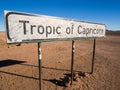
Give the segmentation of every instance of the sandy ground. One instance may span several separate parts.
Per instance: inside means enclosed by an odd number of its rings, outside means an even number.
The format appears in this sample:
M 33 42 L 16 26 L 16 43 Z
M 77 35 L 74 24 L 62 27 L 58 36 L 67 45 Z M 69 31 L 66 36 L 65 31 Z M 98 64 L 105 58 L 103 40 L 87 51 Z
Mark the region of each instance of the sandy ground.
M 105 38 L 97 39 L 96 46 L 96 52 L 94 66 L 94 70 L 93 74 L 88 74 L 91 72 L 92 58 L 92 50 L 93 40 L 76 40 L 75 43 L 76 47 L 75 47 L 74 68 L 74 78 L 73 85 L 71 86 L 69 85 L 70 81 L 69 82 L 70 78 L 71 56 L 71 41 L 46 42 L 42 42 L 42 78 L 43 78 L 42 82 L 43 90 L 120 90 L 120 35 L 109 35 Z M 21 46 L 11 45 L 10 46 L 6 45 L 6 40 L 5 33 L 0 33 L 0 90 L 39 90 L 39 81 L 38 66 L 38 62 L 37 43 L 23 44 Z

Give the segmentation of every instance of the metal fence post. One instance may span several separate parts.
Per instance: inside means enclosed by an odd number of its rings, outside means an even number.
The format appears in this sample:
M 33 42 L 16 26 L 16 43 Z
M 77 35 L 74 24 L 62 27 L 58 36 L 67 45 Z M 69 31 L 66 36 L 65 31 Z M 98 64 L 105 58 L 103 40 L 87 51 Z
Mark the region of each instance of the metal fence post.
M 70 83 L 72 86 L 73 78 L 73 71 L 74 59 L 74 53 L 75 49 L 74 51 L 75 47 L 75 43 L 73 39 L 72 42 L 72 51 L 71 64 L 71 83 Z
M 93 46 L 93 50 L 92 59 L 92 64 L 91 71 L 91 75 L 93 73 L 94 65 L 95 54 L 96 44 L 96 38 L 94 38 Z
M 39 90 L 42 90 L 42 74 L 41 76 L 42 72 L 42 55 L 41 46 L 41 42 L 38 42 L 38 59 L 39 71 Z

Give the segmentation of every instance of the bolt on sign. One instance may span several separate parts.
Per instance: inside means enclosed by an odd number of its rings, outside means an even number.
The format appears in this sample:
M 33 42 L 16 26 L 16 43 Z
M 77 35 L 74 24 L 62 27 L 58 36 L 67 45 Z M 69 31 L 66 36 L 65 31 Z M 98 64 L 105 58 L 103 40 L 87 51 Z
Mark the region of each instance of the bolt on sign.
M 72 19 L 67 19 L 56 17 L 41 15 L 37 15 L 25 13 L 17 12 L 5 11 L 5 18 L 7 34 L 7 43 L 23 43 L 34 42 L 51 41 L 56 40 L 54 41 L 61 40 L 73 40 L 85 38 L 91 38 L 104 37 L 105 35 L 106 26 L 104 24 L 96 23 L 87 22 L 74 20 Z

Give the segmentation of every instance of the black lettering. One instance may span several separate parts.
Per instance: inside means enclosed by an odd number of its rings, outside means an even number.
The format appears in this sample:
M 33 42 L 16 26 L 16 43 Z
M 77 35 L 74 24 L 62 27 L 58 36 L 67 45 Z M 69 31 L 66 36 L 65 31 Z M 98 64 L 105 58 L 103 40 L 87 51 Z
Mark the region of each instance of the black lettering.
M 89 28 L 86 28 L 86 36 L 89 34 L 90 30 Z
M 70 27 L 67 27 L 66 29 L 66 33 L 69 34 L 70 34 Z
M 83 32 L 81 33 L 86 34 L 86 32 L 85 28 L 83 28 Z
M 33 34 L 33 27 L 36 27 L 36 25 L 31 25 L 31 34 Z
M 96 34 L 100 33 L 100 29 L 97 29 L 96 32 Z
M 52 32 L 52 27 L 50 26 L 46 26 L 46 36 L 47 38 L 49 33 L 50 35 Z
M 100 32 L 100 34 L 103 34 L 103 29 L 101 29 Z
M 26 35 L 26 23 L 29 23 L 29 21 L 19 20 L 19 23 L 23 23 L 23 27 L 24 35 Z
M 78 34 L 79 34 L 83 33 L 79 31 L 83 28 L 82 27 L 80 24 L 78 27 Z
M 89 33 L 92 34 L 93 29 L 91 27 Z
M 43 34 L 44 32 L 44 27 L 41 25 L 39 25 L 38 28 L 38 32 L 39 34 Z
M 54 28 L 53 26 L 53 34 L 55 34 L 56 30 L 55 26 Z
M 72 24 L 71 30 L 71 34 L 73 34 L 74 24 Z
M 61 29 L 61 27 L 59 25 L 56 29 L 56 32 L 57 34 L 61 34 L 61 32 L 57 30 Z
M 96 34 L 97 30 L 98 29 L 94 29 L 93 32 L 93 34 Z

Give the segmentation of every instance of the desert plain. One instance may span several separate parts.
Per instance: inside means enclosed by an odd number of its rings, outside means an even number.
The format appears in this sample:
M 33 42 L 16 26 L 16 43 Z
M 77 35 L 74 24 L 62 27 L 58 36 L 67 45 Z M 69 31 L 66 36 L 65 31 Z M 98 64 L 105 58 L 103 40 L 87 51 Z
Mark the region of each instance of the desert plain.
M 47 42 L 43 42 L 41 43 L 42 53 L 42 88 L 44 90 L 120 90 L 120 32 L 107 32 L 106 37 L 104 38 L 97 38 L 96 41 L 96 48 L 94 66 L 94 70 L 92 74 L 90 74 L 92 65 L 92 57 L 93 43 L 93 39 L 79 40 L 75 40 L 75 45 L 74 64 L 73 68 L 74 70 L 74 76 L 73 85 L 70 85 L 71 55 L 71 41 L 61 41 Z M 6 36 L 5 32 L 0 32 L 0 90 L 39 90 L 39 79 L 38 58 L 38 52 L 37 43 L 24 43 L 20 45 L 10 44 L 12 45 L 7 45 L 6 40 Z

